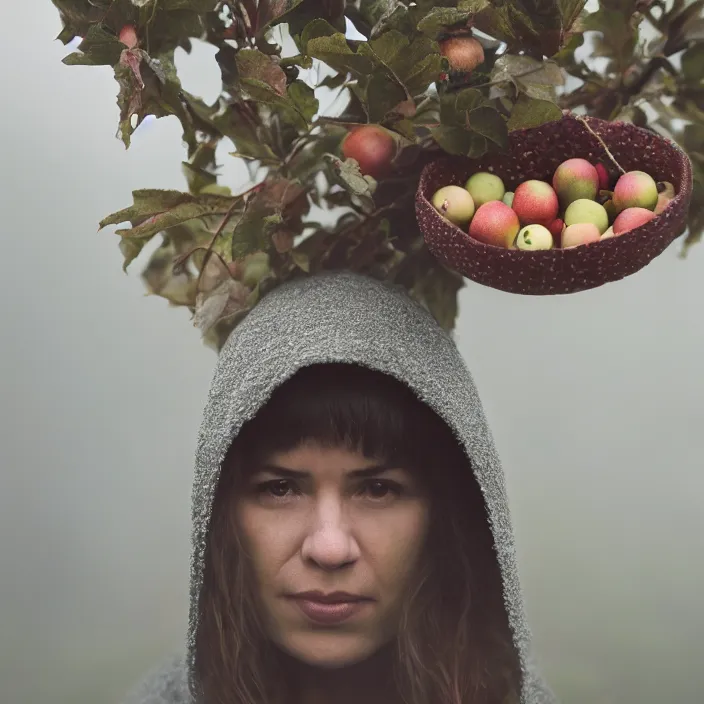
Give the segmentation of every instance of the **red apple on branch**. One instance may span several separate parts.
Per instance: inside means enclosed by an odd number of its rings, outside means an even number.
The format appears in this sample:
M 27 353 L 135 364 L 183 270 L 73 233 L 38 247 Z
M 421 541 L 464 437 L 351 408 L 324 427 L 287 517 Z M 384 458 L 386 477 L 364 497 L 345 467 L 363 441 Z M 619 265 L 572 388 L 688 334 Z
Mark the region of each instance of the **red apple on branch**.
M 392 162 L 396 154 L 396 143 L 392 135 L 385 129 L 378 125 L 365 125 L 354 129 L 345 138 L 342 145 L 342 153 L 346 159 L 354 159 L 359 163 L 359 167 L 362 174 L 371 176 L 377 180 L 389 174 L 391 170 Z

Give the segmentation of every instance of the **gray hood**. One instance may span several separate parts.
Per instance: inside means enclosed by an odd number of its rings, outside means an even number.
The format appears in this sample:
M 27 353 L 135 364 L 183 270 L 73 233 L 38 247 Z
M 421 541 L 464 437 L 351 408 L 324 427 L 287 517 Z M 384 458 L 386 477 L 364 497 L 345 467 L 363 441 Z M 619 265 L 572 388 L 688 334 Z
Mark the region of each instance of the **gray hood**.
M 235 330 L 219 355 L 198 439 L 193 496 L 193 521 L 189 631 L 186 661 L 173 667 L 170 684 L 154 678 L 137 700 L 157 704 L 191 700 L 185 687 L 195 691 L 193 671 L 199 595 L 203 582 L 207 532 L 221 463 L 243 424 L 257 413 L 277 387 L 305 365 L 335 362 L 356 363 L 393 376 L 408 386 L 449 425 L 465 449 L 485 499 L 504 586 L 505 606 L 524 674 L 521 704 L 552 704 L 555 700 L 531 663 L 529 630 L 526 624 L 504 478 L 497 452 L 472 378 L 452 338 L 442 330 L 433 317 L 402 290 L 350 272 L 331 272 L 285 284 L 268 294 Z M 178 689 L 183 699 L 172 698 Z

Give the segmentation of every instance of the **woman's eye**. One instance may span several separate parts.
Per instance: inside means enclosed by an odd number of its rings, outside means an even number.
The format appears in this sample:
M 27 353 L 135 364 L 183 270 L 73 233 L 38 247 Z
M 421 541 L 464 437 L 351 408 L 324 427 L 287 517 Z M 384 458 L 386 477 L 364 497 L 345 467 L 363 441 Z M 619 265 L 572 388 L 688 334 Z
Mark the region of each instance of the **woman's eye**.
M 402 492 L 402 487 L 394 482 L 382 480 L 372 480 L 365 485 L 364 490 L 367 495 L 373 500 L 381 500 L 395 496 L 399 496 Z
M 268 495 L 275 498 L 286 498 L 289 493 L 293 491 L 290 482 L 284 479 L 279 480 L 273 480 L 259 484 L 257 488 L 260 495 Z

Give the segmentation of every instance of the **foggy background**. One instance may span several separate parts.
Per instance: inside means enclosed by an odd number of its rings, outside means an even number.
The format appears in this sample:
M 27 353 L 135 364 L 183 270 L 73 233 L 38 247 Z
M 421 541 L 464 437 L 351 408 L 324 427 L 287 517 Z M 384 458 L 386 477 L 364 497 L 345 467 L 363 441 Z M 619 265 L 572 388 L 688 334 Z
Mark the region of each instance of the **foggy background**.
M 116 84 L 110 68 L 64 67 L 58 12 L 49 1 L 2 3 L 2 127 L 2 274 L 0 281 L 0 701 L 5 704 L 114 704 L 147 669 L 182 645 L 186 626 L 192 460 L 199 421 L 216 354 L 203 346 L 185 310 L 170 309 L 164 300 L 145 296 L 139 273 L 143 257 L 124 275 L 115 234 L 95 231 L 102 216 L 132 204 L 131 190 L 146 187 L 185 189 L 179 123 L 174 117 L 143 125 L 128 152 L 117 138 Z M 507 473 L 528 611 L 547 677 L 566 704 L 663 704 L 701 701 L 704 688 L 704 409 L 704 322 L 704 244 L 682 261 L 679 241 L 641 273 L 600 289 L 564 297 L 532 298 L 506 294 L 470 283 L 462 295 L 457 339 L 478 384 Z M 211 50 L 199 44 L 191 57 L 179 54 L 178 65 L 185 88 L 213 101 L 221 85 Z M 238 192 L 246 183 L 246 172 L 226 157 L 226 184 Z

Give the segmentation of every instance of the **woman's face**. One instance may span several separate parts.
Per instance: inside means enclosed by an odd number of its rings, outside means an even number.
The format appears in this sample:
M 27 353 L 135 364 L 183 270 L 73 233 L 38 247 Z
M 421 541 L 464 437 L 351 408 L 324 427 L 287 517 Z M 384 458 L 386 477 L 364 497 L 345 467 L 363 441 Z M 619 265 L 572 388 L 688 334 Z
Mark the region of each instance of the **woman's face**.
M 271 639 L 292 656 L 311 665 L 330 668 L 353 664 L 369 657 L 394 638 L 398 630 L 402 602 L 417 565 L 429 524 L 429 499 L 414 475 L 404 467 L 387 467 L 347 449 L 331 449 L 308 443 L 286 452 L 271 454 L 254 472 L 236 503 L 237 527 L 252 561 L 265 620 Z

